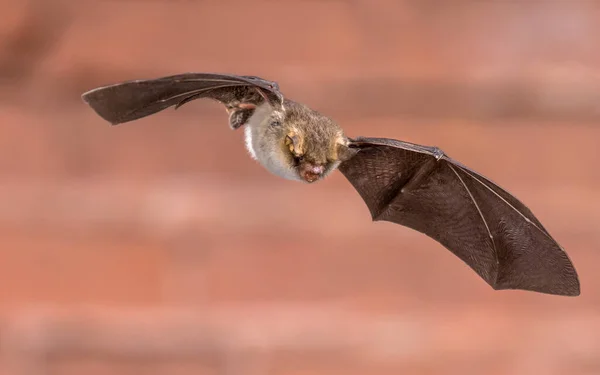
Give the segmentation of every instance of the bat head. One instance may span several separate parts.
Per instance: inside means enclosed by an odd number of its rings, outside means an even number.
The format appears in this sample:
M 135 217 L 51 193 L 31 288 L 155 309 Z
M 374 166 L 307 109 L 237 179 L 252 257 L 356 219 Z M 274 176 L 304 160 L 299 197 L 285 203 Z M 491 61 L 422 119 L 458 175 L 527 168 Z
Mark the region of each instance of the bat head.
M 288 179 L 311 183 L 318 181 L 326 176 L 338 167 L 340 163 L 349 158 L 354 152 L 347 147 L 348 141 L 340 127 L 329 118 L 301 104 L 290 101 L 286 101 L 281 109 L 267 108 L 258 108 L 248 124 L 246 139 L 252 154 L 271 172 Z
M 282 128 L 282 157 L 295 173 L 298 180 L 309 183 L 315 182 L 325 177 L 334 170 L 349 156 L 350 150 L 347 146 L 347 140 L 339 126 L 329 118 L 302 105 L 298 105 L 287 109 Z

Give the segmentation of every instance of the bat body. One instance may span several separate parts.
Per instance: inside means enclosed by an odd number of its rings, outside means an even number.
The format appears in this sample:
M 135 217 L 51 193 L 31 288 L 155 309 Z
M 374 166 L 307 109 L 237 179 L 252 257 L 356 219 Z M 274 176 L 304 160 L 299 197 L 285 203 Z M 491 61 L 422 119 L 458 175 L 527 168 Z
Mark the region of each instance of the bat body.
M 337 169 L 346 177 L 365 202 L 374 221 L 384 220 L 412 228 L 436 240 L 467 264 L 494 289 L 518 289 L 558 295 L 577 296 L 580 292 L 578 276 L 567 254 L 526 206 L 512 195 L 485 177 L 454 160 L 439 149 L 391 139 L 358 137 L 350 139 L 334 121 L 302 104 L 288 99 L 280 92 L 277 83 L 257 77 L 206 73 L 188 73 L 155 79 L 131 81 L 98 88 L 83 94 L 83 99 L 103 118 L 114 125 L 139 119 L 171 107 L 178 107 L 195 99 L 208 98 L 223 103 L 229 115 L 229 125 L 233 130 L 244 127 L 246 147 L 253 158 L 272 173 L 287 179 L 311 183 L 320 180 Z

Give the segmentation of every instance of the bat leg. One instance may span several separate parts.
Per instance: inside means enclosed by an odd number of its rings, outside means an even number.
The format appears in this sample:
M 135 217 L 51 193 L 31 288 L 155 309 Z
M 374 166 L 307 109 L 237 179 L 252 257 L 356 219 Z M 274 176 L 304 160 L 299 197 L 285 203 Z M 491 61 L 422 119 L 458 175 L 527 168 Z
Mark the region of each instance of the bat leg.
M 237 107 L 241 109 L 255 109 L 256 107 L 256 105 L 252 103 L 240 103 Z

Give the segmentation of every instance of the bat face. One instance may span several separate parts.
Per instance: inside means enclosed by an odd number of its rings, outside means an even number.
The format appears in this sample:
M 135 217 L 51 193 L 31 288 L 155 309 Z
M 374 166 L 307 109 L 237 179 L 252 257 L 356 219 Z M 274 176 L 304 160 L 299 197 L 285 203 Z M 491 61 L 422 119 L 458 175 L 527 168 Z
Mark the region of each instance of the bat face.
M 283 178 L 310 183 L 320 180 L 337 168 L 342 160 L 346 155 L 342 150 L 347 149 L 346 140 L 340 127 L 330 119 L 307 107 L 297 103 L 286 101 L 281 109 L 275 108 L 266 103 L 258 107 L 250 118 L 245 129 L 246 146 L 251 156 L 265 167 L 270 172 Z
M 383 138 L 347 138 L 335 122 L 304 105 L 285 98 L 276 83 L 258 77 L 205 73 L 187 73 L 158 79 L 131 81 L 99 88 L 83 94 L 83 98 L 100 116 L 114 125 L 139 119 L 170 107 L 176 108 L 197 98 L 210 98 L 223 104 L 229 114 L 229 125 L 233 130 L 244 127 L 246 146 L 251 156 L 272 173 L 287 179 L 311 183 L 320 180 L 337 168 L 345 176 L 366 204 L 374 221 L 384 220 L 417 230 L 435 240 L 457 256 L 494 289 L 518 289 L 558 295 L 575 296 L 580 294 L 579 279 L 574 267 L 566 253 L 528 208 L 515 197 L 490 180 L 449 157 L 438 148 Z

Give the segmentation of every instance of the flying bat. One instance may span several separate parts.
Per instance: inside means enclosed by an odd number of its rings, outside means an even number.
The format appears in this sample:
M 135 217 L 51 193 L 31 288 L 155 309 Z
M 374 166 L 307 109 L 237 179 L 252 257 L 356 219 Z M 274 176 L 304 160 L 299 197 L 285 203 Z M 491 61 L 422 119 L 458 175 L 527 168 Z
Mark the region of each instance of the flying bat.
M 556 295 L 575 296 L 580 295 L 580 286 L 577 273 L 567 254 L 526 206 L 514 196 L 487 178 L 448 156 L 441 149 L 387 138 L 348 137 L 334 121 L 303 104 L 290 100 L 282 94 L 277 83 L 253 76 L 207 73 L 187 73 L 153 79 L 128 81 L 97 88 L 82 94 L 83 100 L 102 118 L 114 125 L 133 121 L 172 107 L 177 108 L 195 99 L 210 98 L 223 104 L 229 116 L 229 126 L 234 130 L 244 126 L 246 148 L 251 156 L 270 172 L 283 178 L 309 183 L 317 182 L 338 168 L 365 202 L 374 221 L 388 221 L 414 229 L 436 240 L 468 265 L 495 290 L 518 289 Z

